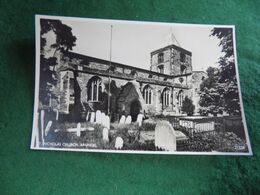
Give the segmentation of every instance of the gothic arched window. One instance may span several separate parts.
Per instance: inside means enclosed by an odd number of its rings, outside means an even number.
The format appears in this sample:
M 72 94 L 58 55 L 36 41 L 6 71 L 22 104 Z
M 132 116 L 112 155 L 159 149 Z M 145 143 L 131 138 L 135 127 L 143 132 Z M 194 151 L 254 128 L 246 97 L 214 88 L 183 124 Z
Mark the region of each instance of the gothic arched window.
M 162 104 L 165 108 L 166 107 L 170 105 L 170 90 L 167 88 L 165 88 L 162 94 Z
M 180 60 L 181 62 L 185 62 L 186 58 L 186 54 L 183 52 L 181 52 L 180 55 Z
M 146 85 L 143 90 L 143 97 L 145 101 L 146 104 L 152 104 L 152 88 L 148 85 Z
M 183 91 L 181 90 L 180 89 L 178 96 L 178 102 L 179 106 L 182 106 L 183 102 L 183 97 L 184 99 L 183 95 Z
M 101 101 L 102 86 L 102 82 L 100 78 L 98 77 L 94 77 L 90 79 L 87 86 L 88 90 L 88 101 Z
M 160 53 L 159 55 L 158 53 L 158 63 L 160 63 L 164 62 L 164 53 Z

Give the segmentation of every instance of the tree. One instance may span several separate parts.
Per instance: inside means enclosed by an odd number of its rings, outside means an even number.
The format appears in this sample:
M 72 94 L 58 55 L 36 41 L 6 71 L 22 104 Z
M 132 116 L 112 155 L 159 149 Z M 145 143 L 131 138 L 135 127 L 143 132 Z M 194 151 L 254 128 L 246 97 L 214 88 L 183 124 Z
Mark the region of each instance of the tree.
M 199 104 L 201 107 L 199 111 L 201 115 L 206 115 L 211 114 L 215 116 L 217 116 L 217 114 L 223 114 L 223 109 L 224 111 L 223 104 L 223 96 L 220 89 L 219 82 L 219 78 L 220 72 L 218 68 L 209 67 L 207 70 L 207 78 L 201 83 L 200 88 L 200 99 Z
M 220 67 L 219 84 L 218 88 L 220 93 L 223 94 L 224 104 L 225 111 L 232 115 L 238 115 L 241 113 L 239 99 L 239 95 L 236 75 L 235 64 L 234 52 L 233 37 L 233 29 L 231 28 L 214 28 L 212 31 L 212 36 L 216 36 L 220 41 L 219 46 L 221 46 L 224 55 L 220 57 L 218 63 Z
M 193 104 L 192 100 L 186 96 L 185 97 L 185 98 L 183 102 L 182 109 L 182 111 L 188 115 L 188 116 L 192 116 L 194 112 L 195 108 L 195 106 Z
M 45 45 L 46 45 L 46 38 L 45 38 L 42 36 L 50 31 L 52 31 L 55 33 L 56 37 L 56 42 L 51 45 L 51 47 L 52 47 L 63 52 L 66 51 L 73 50 L 71 49 L 75 46 L 76 38 L 72 33 L 72 28 L 64 24 L 60 21 L 58 20 L 44 19 L 40 19 L 41 33 L 41 50 L 43 50 Z
M 52 90 L 53 92 L 53 88 L 57 83 L 57 78 L 55 70 L 54 72 L 53 70 L 57 60 L 56 57 L 46 58 L 45 59 L 44 55 L 41 55 L 40 60 L 40 90 L 39 95 L 40 103 L 43 105 L 48 105 L 50 98 Z
M 40 49 L 41 53 L 40 60 L 40 93 L 39 97 L 41 104 L 47 106 L 51 98 L 58 99 L 57 91 L 54 90 L 57 83 L 58 78 L 56 70 L 57 62 L 57 52 L 63 53 L 72 50 L 73 46 L 75 46 L 76 38 L 72 33 L 72 29 L 58 20 L 44 19 L 40 19 L 40 25 L 41 29 L 40 36 Z M 48 40 L 48 39 L 52 40 L 52 42 Z

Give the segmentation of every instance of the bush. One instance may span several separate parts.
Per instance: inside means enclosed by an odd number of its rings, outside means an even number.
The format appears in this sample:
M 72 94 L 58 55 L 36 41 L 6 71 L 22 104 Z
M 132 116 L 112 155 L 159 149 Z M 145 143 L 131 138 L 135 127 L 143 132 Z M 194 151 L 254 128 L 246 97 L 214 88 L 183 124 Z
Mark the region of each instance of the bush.
M 182 111 L 188 115 L 188 116 L 192 116 L 194 112 L 195 108 L 195 106 L 193 104 L 192 100 L 186 96 L 185 97 L 185 98 L 183 102 L 182 109 Z
M 138 123 L 125 124 L 115 123 L 111 123 L 111 127 L 110 125 L 111 130 L 118 130 L 122 131 L 133 130 L 138 130 L 139 128 L 139 127 Z
M 156 124 L 155 122 L 144 122 L 140 128 L 140 131 L 150 131 L 155 130 Z
M 137 141 L 130 143 L 123 144 L 125 145 L 123 146 L 122 150 L 131 150 L 146 151 L 163 151 L 163 149 L 157 147 L 156 148 L 154 143 L 153 141 L 142 143 L 141 143 Z
M 206 132 L 207 133 L 194 133 L 192 137 L 191 135 L 188 142 L 189 143 L 181 145 L 184 147 L 180 147 L 179 146 L 178 151 L 183 151 L 204 152 L 209 152 L 213 151 L 224 152 L 244 152 L 248 151 L 248 148 L 245 141 L 242 139 L 236 136 L 234 133 L 230 132 L 222 133 L 224 132 L 215 132 L 215 134 L 210 134 Z
M 219 139 L 218 145 L 216 145 L 216 150 L 222 152 L 248 152 L 248 148 L 245 140 L 242 139 L 238 137 L 235 133 L 231 132 L 224 132 L 226 133 L 220 132 L 217 139 Z

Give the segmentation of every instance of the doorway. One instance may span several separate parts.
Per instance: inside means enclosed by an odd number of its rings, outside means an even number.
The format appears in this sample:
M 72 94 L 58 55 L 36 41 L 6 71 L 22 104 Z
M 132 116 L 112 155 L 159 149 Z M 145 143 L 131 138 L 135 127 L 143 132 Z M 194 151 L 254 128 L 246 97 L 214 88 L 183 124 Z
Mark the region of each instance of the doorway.
M 141 105 L 139 101 L 138 100 L 134 100 L 134 102 L 133 100 L 130 106 L 130 114 L 132 118 L 132 120 L 134 123 L 137 119 L 137 117 L 141 110 Z

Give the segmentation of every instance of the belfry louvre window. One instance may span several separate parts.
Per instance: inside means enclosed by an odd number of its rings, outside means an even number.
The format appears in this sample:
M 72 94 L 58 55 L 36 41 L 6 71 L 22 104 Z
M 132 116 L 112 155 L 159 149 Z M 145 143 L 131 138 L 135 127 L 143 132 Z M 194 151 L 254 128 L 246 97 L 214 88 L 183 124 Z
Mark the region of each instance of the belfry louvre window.
M 165 106 L 166 107 L 170 105 L 170 90 L 167 88 L 163 91 L 162 96 L 162 102 L 163 106 Z
M 181 74 L 186 74 L 187 73 L 187 69 L 186 66 L 182 65 L 181 66 Z
M 102 83 L 101 79 L 97 77 L 93 77 L 93 78 L 89 80 L 88 84 L 87 88 L 88 86 L 88 101 L 101 101 L 102 89 Z
M 163 74 L 164 72 L 164 67 L 165 66 L 161 65 L 159 66 L 158 67 L 158 72 Z
M 159 55 L 158 53 L 158 63 L 160 63 L 164 62 L 164 53 L 160 53 Z
M 180 55 L 180 60 L 181 62 L 185 62 L 186 58 L 186 54 L 183 52 L 181 52 Z
M 144 88 L 143 93 L 143 97 L 145 101 L 146 104 L 152 104 L 152 88 L 148 85 L 147 84 Z

